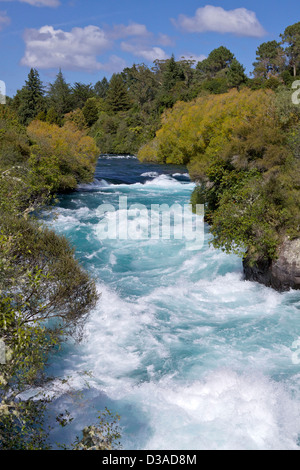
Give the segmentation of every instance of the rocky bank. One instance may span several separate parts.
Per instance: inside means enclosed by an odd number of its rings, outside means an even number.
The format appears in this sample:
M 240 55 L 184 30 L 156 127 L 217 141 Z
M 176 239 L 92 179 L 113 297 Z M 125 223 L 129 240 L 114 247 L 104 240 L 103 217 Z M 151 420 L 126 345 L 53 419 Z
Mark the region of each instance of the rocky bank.
M 286 239 L 279 248 L 277 260 L 265 260 L 256 262 L 255 265 L 251 265 L 247 256 L 243 261 L 244 274 L 246 280 L 255 281 L 282 292 L 291 289 L 300 289 L 300 238 L 292 240 Z

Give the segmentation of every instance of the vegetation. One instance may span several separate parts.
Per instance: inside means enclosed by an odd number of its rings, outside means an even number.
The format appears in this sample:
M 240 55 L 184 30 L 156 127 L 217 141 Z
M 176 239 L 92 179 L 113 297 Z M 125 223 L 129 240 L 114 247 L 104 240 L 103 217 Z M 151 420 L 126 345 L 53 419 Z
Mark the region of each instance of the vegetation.
M 192 178 L 198 183 L 191 200 L 192 204 L 203 203 L 206 207 L 206 219 L 210 225 L 214 246 L 229 252 L 237 253 L 253 264 L 266 260 L 276 259 L 279 247 L 286 238 L 298 238 L 300 225 L 300 200 L 299 195 L 300 183 L 299 162 L 300 108 L 292 102 L 291 85 L 297 76 L 300 64 L 300 51 L 299 47 L 300 27 L 298 23 L 287 28 L 282 36 L 282 42 L 272 41 L 259 45 L 252 79 L 247 78 L 243 67 L 228 50 L 222 47 L 213 51 L 208 58 L 197 64 L 196 70 L 202 79 L 200 90 L 196 99 L 176 102 L 171 109 L 164 110 L 161 120 L 161 126 L 156 132 L 155 137 L 140 148 L 138 156 L 141 161 L 152 161 L 187 165 Z M 205 87 L 210 93 L 203 94 Z
M 154 159 L 162 163 L 186 164 L 193 179 L 199 183 L 192 201 L 206 204 L 206 220 L 210 223 L 214 246 L 243 255 L 247 253 L 252 262 L 262 259 L 272 259 L 276 257 L 277 249 L 285 236 L 298 237 L 300 224 L 299 174 L 299 149 L 298 138 L 300 130 L 300 109 L 291 102 L 291 93 L 287 94 L 285 89 L 275 92 L 268 90 L 251 90 L 245 87 L 242 91 L 232 90 L 226 94 L 201 97 L 190 103 L 177 103 L 172 110 L 164 114 L 163 125 L 156 135 L 155 139 L 140 149 L 139 156 L 141 160 Z
M 242 89 L 246 87 L 253 90 L 262 89 L 276 90 L 279 86 L 290 86 L 300 69 L 300 22 L 287 27 L 278 40 L 262 43 L 257 50 L 251 78 L 246 75 L 244 67 L 227 47 L 221 46 L 211 51 L 207 58 L 198 62 L 186 57 L 176 61 L 174 57 L 164 60 L 156 60 L 151 68 L 142 63 L 125 68 L 122 72 L 113 74 L 109 80 L 105 77 L 93 84 L 76 83 L 72 85 L 67 83 L 61 70 L 57 74 L 56 79 L 46 87 L 41 82 L 37 70 L 31 70 L 24 86 L 13 98 L 9 99 L 9 107 L 16 112 L 20 123 L 26 126 L 36 119 L 63 127 L 67 120 L 71 120 L 94 139 L 102 153 L 127 153 L 136 154 L 142 146 L 154 138 L 161 126 L 163 113 L 172 108 L 178 102 L 192 102 L 195 98 L 228 93 L 232 88 Z
M 26 85 L 15 99 L 21 100 L 15 111 L 16 100 L 11 106 L 0 106 L 0 316 L 0 450 L 42 450 L 50 448 L 44 418 L 47 411 L 48 398 L 44 397 L 33 398 L 33 390 L 42 386 L 49 380 L 45 372 L 49 360 L 67 336 L 79 339 L 86 318 L 98 299 L 94 280 L 86 273 L 75 258 L 74 250 L 66 239 L 43 225 L 39 216 L 41 210 L 50 207 L 55 200 L 55 193 L 74 189 L 79 182 L 88 182 L 92 180 L 99 151 L 93 139 L 87 135 L 85 127 L 76 124 L 77 119 L 67 118 L 62 126 L 36 119 L 43 116 L 41 110 L 44 99 L 37 71 L 30 71 Z M 88 443 L 110 449 L 119 434 L 113 431 L 116 427 L 113 416 L 106 422 L 100 414 L 98 425 L 84 429 L 82 441 L 79 437 L 74 444 L 74 450 L 88 447 Z M 65 425 L 68 419 L 60 416 L 59 423 Z

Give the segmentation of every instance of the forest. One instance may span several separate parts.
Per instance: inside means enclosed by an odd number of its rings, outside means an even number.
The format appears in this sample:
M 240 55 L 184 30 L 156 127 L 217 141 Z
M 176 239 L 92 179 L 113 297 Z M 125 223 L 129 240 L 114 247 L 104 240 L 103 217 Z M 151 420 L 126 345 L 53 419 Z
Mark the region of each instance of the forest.
M 38 70 L 32 68 L 24 85 L 13 97 L 6 97 L 6 105 L 0 105 L 0 318 L 1 344 L 6 346 L 5 364 L 0 365 L 0 449 L 45 449 L 49 446 L 43 423 L 47 400 L 28 400 L 20 398 L 20 394 L 45 382 L 44 372 L 48 359 L 68 335 L 77 334 L 98 298 L 94 280 L 83 269 L 75 258 L 73 249 L 65 238 L 44 227 L 40 219 L 41 211 L 54 206 L 59 193 L 76 190 L 78 184 L 92 182 L 99 153 L 135 154 L 142 161 L 187 165 L 191 177 L 197 184 L 191 203 L 204 203 L 215 247 L 246 256 L 254 263 L 261 259 L 275 259 L 278 247 L 286 237 L 293 239 L 299 237 L 300 217 L 300 177 L 299 166 L 300 144 L 300 107 L 292 101 L 292 84 L 300 79 L 300 22 L 285 29 L 278 41 L 265 42 L 258 47 L 251 77 L 246 76 L 244 67 L 229 49 L 222 46 L 214 50 L 201 62 L 185 59 L 156 60 L 151 68 L 144 64 L 135 64 L 112 76 L 109 80 L 105 77 L 93 84 L 67 83 L 60 69 L 54 81 L 46 86 L 42 83 Z M 102 416 L 100 431 L 93 429 L 93 439 L 85 432 L 86 442 L 93 446 L 109 448 L 118 436 L 114 418 L 104 424 Z M 102 429 L 106 427 L 109 437 L 103 445 Z M 66 425 L 67 417 L 62 416 L 57 419 L 62 426 Z M 84 441 L 74 444 L 75 450 L 84 448 Z

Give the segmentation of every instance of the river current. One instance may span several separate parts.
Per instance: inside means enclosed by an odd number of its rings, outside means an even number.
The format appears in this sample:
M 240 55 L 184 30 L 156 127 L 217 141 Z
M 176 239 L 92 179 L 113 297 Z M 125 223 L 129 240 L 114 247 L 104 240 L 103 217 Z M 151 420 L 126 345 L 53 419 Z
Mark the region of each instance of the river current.
M 144 164 L 129 156 L 101 156 L 97 166 L 94 183 L 80 186 L 77 191 L 61 197 L 56 209 L 57 218 L 46 221 L 58 232 L 66 235 L 76 249 L 76 256 L 95 279 L 101 296 L 86 325 L 81 344 L 68 343 L 53 359 L 48 372 L 58 379 L 68 379 L 62 383 L 55 379 L 57 397 L 52 406 L 53 415 L 68 410 L 75 419 L 65 428 L 56 427 L 51 434 L 52 441 L 72 442 L 84 426 L 95 423 L 99 412 L 106 407 L 112 412 L 119 413 L 123 450 L 172 450 L 277 449 L 300 450 L 300 293 L 295 291 L 280 293 L 261 285 L 244 280 L 241 259 L 212 248 L 208 226 L 204 226 L 204 244 L 197 249 L 190 249 L 184 239 L 174 237 L 170 239 L 143 237 L 136 239 L 105 239 L 98 236 L 103 218 L 98 207 L 104 204 L 114 205 L 118 215 L 120 197 L 126 197 L 129 205 L 139 203 L 150 209 L 151 204 L 188 205 L 194 187 L 184 167 Z M 144 225 L 141 214 L 138 222 Z

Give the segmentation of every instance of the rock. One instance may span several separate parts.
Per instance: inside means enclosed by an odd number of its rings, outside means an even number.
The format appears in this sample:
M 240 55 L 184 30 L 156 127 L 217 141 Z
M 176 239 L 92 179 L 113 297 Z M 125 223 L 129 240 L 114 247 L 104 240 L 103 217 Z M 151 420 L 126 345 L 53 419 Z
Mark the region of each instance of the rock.
M 278 256 L 276 260 L 261 260 L 257 262 L 253 266 L 249 264 L 249 259 L 246 257 L 243 261 L 245 279 L 258 282 L 279 291 L 286 291 L 290 289 L 300 289 L 300 238 L 292 240 L 286 239 L 281 245 L 278 251 Z

